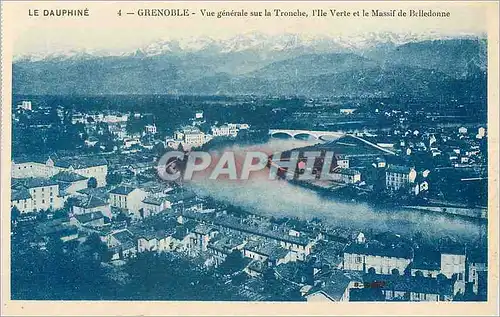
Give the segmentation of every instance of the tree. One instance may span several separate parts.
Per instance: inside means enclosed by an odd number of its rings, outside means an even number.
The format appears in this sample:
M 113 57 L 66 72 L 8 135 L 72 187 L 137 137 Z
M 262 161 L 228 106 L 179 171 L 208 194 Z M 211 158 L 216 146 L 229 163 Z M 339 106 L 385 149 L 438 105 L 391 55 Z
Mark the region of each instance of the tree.
M 184 148 L 182 144 L 183 143 L 179 143 L 178 148 L 177 146 L 177 151 L 184 152 Z
M 16 222 L 20 215 L 21 214 L 19 210 L 16 206 L 13 206 L 11 209 L 11 221 L 12 223 L 16 223 Z
M 70 209 L 66 209 L 65 208 L 61 209 L 60 209 L 56 211 L 55 211 L 54 215 L 54 219 L 58 219 L 66 217 L 68 214 L 68 210 Z
M 73 207 L 78 201 L 75 197 L 69 197 L 64 203 L 63 209 L 68 211 L 72 211 Z
M 128 226 L 131 222 L 131 218 L 127 216 L 124 212 L 121 212 L 116 216 L 115 221 L 119 222 L 126 221 Z
M 97 186 L 97 182 L 96 178 L 92 177 L 90 177 L 87 184 L 88 188 L 96 188 Z
M 231 274 L 238 271 L 242 270 L 244 268 L 245 262 L 243 257 L 241 251 L 237 250 L 235 250 L 227 256 L 225 260 L 219 267 L 219 271 L 223 274 Z
M 35 300 L 86 300 L 109 299 L 116 295 L 115 290 L 118 286 L 106 276 L 100 262 L 85 254 L 78 253 L 78 242 L 63 242 L 58 237 L 48 239 L 47 249 L 43 251 L 35 248 L 30 248 L 22 241 L 12 241 L 13 244 L 11 258 L 12 267 L 11 278 L 12 299 Z
M 106 245 L 101 239 L 98 234 L 94 233 L 93 232 L 90 236 L 89 235 L 84 243 L 84 244 L 89 247 L 88 254 L 89 255 L 93 258 L 100 261 L 101 262 L 106 262 L 110 260 L 111 259 L 110 254 Z
M 276 276 L 273 268 L 268 268 L 264 270 L 262 275 L 263 279 L 271 283 L 276 281 Z
M 46 210 L 40 209 L 38 215 L 37 214 L 37 219 L 42 220 L 47 220 L 47 218 L 48 210 Z
M 110 173 L 109 172 L 106 176 L 106 183 L 110 185 L 117 185 L 121 183 L 122 182 L 122 178 L 121 174 L 114 172 Z
M 161 142 L 159 142 L 154 145 L 152 150 L 155 155 L 160 156 L 165 154 L 165 148 L 163 143 Z

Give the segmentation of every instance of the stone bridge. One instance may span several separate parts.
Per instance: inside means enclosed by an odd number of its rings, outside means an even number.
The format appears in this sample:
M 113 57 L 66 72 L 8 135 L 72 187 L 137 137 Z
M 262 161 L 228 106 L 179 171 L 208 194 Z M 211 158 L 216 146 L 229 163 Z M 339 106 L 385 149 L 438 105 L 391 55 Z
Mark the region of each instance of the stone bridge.
M 300 136 L 309 136 L 324 141 L 332 141 L 324 138 L 327 137 L 332 137 L 336 139 L 345 136 L 349 136 L 362 142 L 370 146 L 388 154 L 395 155 L 394 151 L 384 148 L 376 144 L 354 134 L 350 133 L 339 132 L 329 131 L 322 131 L 302 130 L 280 129 L 269 129 L 269 135 L 274 136 L 281 134 L 282 135 L 287 135 L 293 138 L 296 138 Z
M 322 131 L 302 130 L 280 129 L 270 129 L 268 134 L 272 136 L 283 135 L 287 135 L 293 138 L 297 138 L 301 136 L 306 137 L 312 137 L 321 140 L 325 140 L 325 137 L 329 137 L 340 138 L 346 134 L 343 132 Z

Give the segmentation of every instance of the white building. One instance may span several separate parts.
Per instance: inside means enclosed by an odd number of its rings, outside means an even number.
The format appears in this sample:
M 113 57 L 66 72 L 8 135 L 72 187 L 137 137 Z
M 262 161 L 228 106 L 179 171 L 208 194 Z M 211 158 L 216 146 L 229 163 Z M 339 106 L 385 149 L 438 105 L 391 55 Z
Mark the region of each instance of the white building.
M 242 125 L 230 123 L 225 125 L 217 126 L 212 126 L 211 129 L 212 135 L 215 137 L 236 137 L 238 133 L 241 126 Z
M 131 232 L 127 229 L 122 229 L 112 232 L 105 236 L 104 240 L 108 247 L 108 248 L 112 248 L 123 245 L 124 244 L 128 242 L 132 242 L 135 247 L 136 241 L 132 232 Z
M 318 285 L 313 287 L 307 292 L 305 296 L 308 302 L 349 302 L 350 296 L 350 290 L 354 288 L 359 288 L 359 286 L 363 284 L 358 279 L 354 278 L 348 274 L 340 272 L 332 272 L 330 276 L 323 281 Z
M 259 261 L 265 263 L 269 266 L 275 266 L 298 260 L 293 251 L 274 244 L 267 244 L 257 241 L 249 241 L 243 248 L 243 256 L 251 259 Z
M 46 178 L 25 178 L 12 181 L 11 207 L 15 206 L 23 213 L 45 210 L 56 210 L 62 208 L 63 204 L 63 201 L 59 195 L 59 184 L 53 180 Z
M 77 200 L 73 206 L 73 214 L 77 215 L 93 213 L 97 212 L 101 212 L 105 216 L 110 219 L 112 218 L 111 210 L 109 203 L 95 196 L 91 195 L 87 197 L 83 197 Z
M 11 208 L 15 207 L 19 210 L 21 214 L 35 211 L 33 208 L 33 201 L 32 197 L 29 192 L 26 188 L 20 188 L 14 189 L 14 187 L 11 191 Z
M 462 248 L 446 248 L 440 251 L 420 250 L 415 256 L 412 266 L 411 273 L 412 276 L 418 276 L 430 278 L 436 278 L 440 275 L 444 275 L 446 278 L 454 281 L 453 287 L 454 289 L 454 293 L 465 293 L 466 275 L 466 259 L 465 250 Z
M 381 157 L 377 157 L 372 164 L 375 168 L 385 168 L 387 163 L 385 159 Z
M 361 181 L 361 173 L 358 171 L 353 169 L 347 168 L 337 168 L 330 174 L 332 180 L 338 182 L 349 184 L 353 184 L 358 183 Z
M 174 131 L 174 137 L 173 144 L 170 140 L 166 140 L 167 145 L 172 147 L 176 145 L 181 144 L 186 148 L 190 148 L 194 146 L 196 147 L 204 144 L 211 140 L 212 136 L 204 133 L 198 127 L 190 126 L 185 126 L 180 130 Z
M 106 186 L 106 178 L 108 170 L 107 166 L 107 162 L 105 159 L 85 157 L 86 158 L 76 158 L 55 160 L 54 167 L 59 171 L 63 170 L 66 171 L 73 172 L 82 176 L 89 178 L 89 182 L 93 178 L 97 182 L 97 187 L 101 187 Z
M 126 126 L 120 123 L 110 123 L 109 125 L 108 123 L 108 128 L 109 132 L 119 139 L 122 140 L 127 136 Z
M 17 109 L 21 109 L 31 111 L 32 109 L 32 105 L 31 101 L 21 101 L 23 102 L 19 105 L 17 105 Z
M 383 245 L 375 240 L 367 243 L 350 243 L 345 247 L 344 252 L 343 269 L 346 270 L 361 271 L 367 274 L 372 267 L 377 274 L 390 274 L 403 275 L 406 269 L 413 259 L 413 250 L 411 247 L 404 245 Z
M 236 124 L 236 128 L 240 130 L 246 130 L 250 128 L 250 125 L 245 123 L 239 123 L 241 124 Z
M 462 248 L 448 248 L 441 251 L 441 274 L 445 275 L 448 279 L 456 278 L 455 289 L 455 294 L 459 292 L 464 294 L 465 290 L 466 260 L 465 250 Z
M 466 279 L 469 284 L 472 285 L 472 290 L 475 295 L 479 293 L 480 286 L 486 286 L 484 285 L 480 285 L 482 281 L 481 282 L 480 274 L 487 274 L 487 256 L 486 258 L 487 250 L 476 250 L 471 252 L 468 252 L 466 261 L 467 267 L 467 275 Z
M 89 179 L 94 178 L 97 183 L 97 187 L 101 187 L 106 185 L 107 167 L 107 163 L 106 159 L 88 157 L 74 158 L 53 158 L 49 157 L 47 158 L 22 160 L 18 159 L 13 159 L 11 167 L 11 174 L 12 178 L 25 178 L 29 177 L 42 178 L 52 177 L 60 172 L 72 172 L 85 177 Z
M 391 191 L 396 191 L 407 186 L 411 185 L 415 181 L 417 174 L 416 170 L 414 168 L 396 165 L 392 165 L 387 168 L 386 173 L 386 188 Z
M 484 127 L 480 127 L 479 129 L 478 127 L 478 134 L 476 136 L 477 139 L 481 139 L 485 137 L 486 135 L 486 129 Z
M 145 133 L 146 134 L 156 134 L 157 132 L 157 128 L 155 124 L 151 124 L 153 125 L 147 125 L 144 127 Z
M 109 115 L 105 115 L 102 119 L 103 122 L 110 123 L 124 123 L 128 121 L 128 114 L 107 114 Z
M 115 188 L 109 192 L 110 206 L 126 210 L 131 214 L 134 218 L 139 219 L 141 218 L 140 211 L 143 207 L 142 201 L 147 197 L 147 193 L 141 189 L 134 187 L 121 185 Z
M 83 114 L 78 112 L 73 114 L 71 120 L 72 120 L 72 124 L 83 123 L 83 124 L 87 123 L 87 119 L 86 118 Z
M 350 115 L 354 113 L 357 109 L 353 108 L 342 108 L 338 111 L 342 114 L 346 115 Z
M 152 195 L 146 197 L 146 198 L 142 200 L 143 206 L 143 216 L 144 218 L 157 214 L 166 209 L 171 208 L 171 203 L 168 199 L 167 197 L 156 197 Z
M 137 249 L 138 253 L 146 252 L 146 251 L 150 252 L 154 252 L 158 251 L 158 238 L 155 232 L 145 232 L 141 234 L 137 241 Z
M 350 161 L 348 157 L 344 155 L 336 155 L 335 157 L 337 166 L 341 168 L 349 168 Z
M 125 138 L 123 141 L 123 147 L 127 149 L 132 147 L 134 145 L 139 145 L 140 143 L 140 139 L 138 138 Z
M 216 126 L 212 126 L 211 129 L 212 135 L 215 137 L 225 136 L 229 136 L 230 134 L 230 130 L 228 125 L 223 125 L 218 127 Z
M 73 172 L 62 171 L 51 177 L 59 184 L 60 191 L 66 194 L 73 194 L 80 190 L 88 188 L 88 180 L 89 178 Z

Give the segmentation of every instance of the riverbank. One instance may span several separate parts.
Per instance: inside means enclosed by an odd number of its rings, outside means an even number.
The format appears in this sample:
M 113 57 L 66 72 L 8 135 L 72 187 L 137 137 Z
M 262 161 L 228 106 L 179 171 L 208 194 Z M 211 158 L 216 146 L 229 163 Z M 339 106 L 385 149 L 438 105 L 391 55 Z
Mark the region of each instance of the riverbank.
M 383 194 L 374 192 L 368 189 L 358 187 L 358 186 L 340 183 L 324 181 L 311 181 L 289 180 L 289 183 L 295 186 L 303 187 L 312 190 L 325 197 L 330 198 L 335 198 L 336 200 L 367 203 L 373 206 L 378 207 L 382 206 L 386 208 L 395 207 L 433 213 L 439 213 L 470 218 L 487 220 L 487 208 L 470 208 L 462 206 L 457 206 L 449 204 L 438 205 L 434 204 L 424 204 L 422 200 L 406 199 L 396 198 Z
M 423 206 L 417 205 L 415 206 L 402 206 L 402 208 L 409 209 L 424 211 L 440 213 L 445 213 L 453 215 L 466 217 L 478 219 L 482 219 L 487 220 L 488 218 L 487 212 L 487 208 L 465 208 L 461 207 L 439 206 Z

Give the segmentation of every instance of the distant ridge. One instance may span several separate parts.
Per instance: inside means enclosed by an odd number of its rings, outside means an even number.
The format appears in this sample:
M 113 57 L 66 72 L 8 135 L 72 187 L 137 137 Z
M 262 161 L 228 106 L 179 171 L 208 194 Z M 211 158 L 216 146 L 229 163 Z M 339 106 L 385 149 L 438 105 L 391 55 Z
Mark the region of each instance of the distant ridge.
M 353 39 L 349 45 L 333 38 L 298 37 L 291 34 L 279 35 L 279 41 L 271 42 L 276 37 L 253 34 L 222 41 L 206 39 L 200 42 L 158 42 L 126 54 L 115 56 L 76 52 L 63 56 L 54 55 L 40 59 L 27 58 L 19 59 L 13 63 L 13 93 L 26 95 L 57 94 L 166 94 L 172 90 L 181 94 L 232 95 L 243 94 L 272 95 L 353 96 L 386 96 L 397 95 L 463 98 L 481 96 L 486 94 L 486 40 L 470 37 L 406 42 L 411 36 L 395 36 L 391 34 L 373 34 L 357 42 Z

